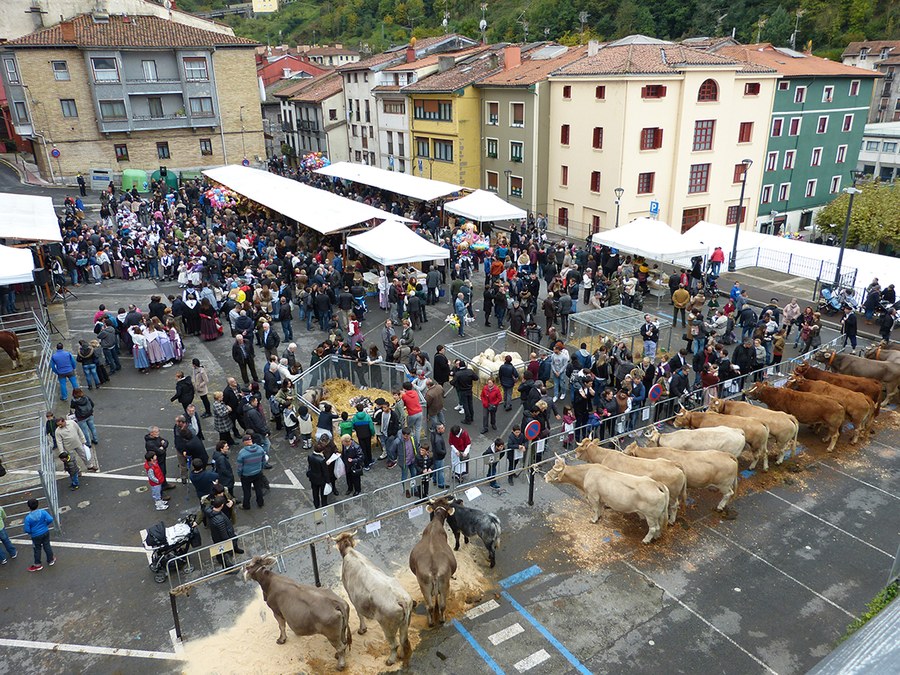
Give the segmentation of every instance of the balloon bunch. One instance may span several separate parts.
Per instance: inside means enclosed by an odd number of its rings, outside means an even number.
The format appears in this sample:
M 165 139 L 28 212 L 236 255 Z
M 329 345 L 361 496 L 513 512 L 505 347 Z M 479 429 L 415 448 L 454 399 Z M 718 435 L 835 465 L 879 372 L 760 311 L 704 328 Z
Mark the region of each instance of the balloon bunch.
M 318 150 L 317 152 L 311 152 L 303 156 L 300 161 L 300 167 L 309 170 L 314 170 L 323 168 L 329 166 L 331 163 L 327 156 Z
M 237 200 L 237 195 L 233 192 L 227 189 L 216 187 L 206 191 L 205 196 L 211 205 L 215 208 L 220 209 L 230 205 L 234 205 Z

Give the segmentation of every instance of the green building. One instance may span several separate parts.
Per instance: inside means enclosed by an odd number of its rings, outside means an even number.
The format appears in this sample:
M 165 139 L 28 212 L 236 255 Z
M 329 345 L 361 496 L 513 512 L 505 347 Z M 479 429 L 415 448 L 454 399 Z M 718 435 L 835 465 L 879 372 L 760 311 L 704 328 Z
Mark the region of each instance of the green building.
M 753 166 L 750 170 L 763 172 L 756 219 L 758 230 L 775 234 L 786 231 L 795 232 L 812 226 L 814 213 L 852 183 L 851 172 L 856 169 L 875 79 L 881 76 L 876 72 L 846 65 L 766 43 L 754 45 L 728 45 L 715 50 L 719 54 L 771 68 L 779 73 L 769 128 L 765 163 L 762 167 Z

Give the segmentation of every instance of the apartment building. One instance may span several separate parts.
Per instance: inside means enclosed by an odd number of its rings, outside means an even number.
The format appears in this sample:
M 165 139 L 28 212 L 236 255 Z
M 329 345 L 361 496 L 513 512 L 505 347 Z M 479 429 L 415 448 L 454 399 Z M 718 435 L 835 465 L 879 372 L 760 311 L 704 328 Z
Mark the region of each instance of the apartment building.
M 311 80 L 304 80 L 288 86 L 276 92 L 275 97 L 280 100 L 282 125 L 286 141 L 296 158 L 310 152 L 323 152 L 333 162 L 349 160 L 349 150 L 346 133 L 347 119 L 345 112 L 341 74 L 331 72 Z
M 900 173 L 900 122 L 887 122 L 885 123 L 870 123 L 865 126 L 863 138 L 856 168 L 863 173 L 869 176 L 874 176 L 882 182 L 893 182 Z

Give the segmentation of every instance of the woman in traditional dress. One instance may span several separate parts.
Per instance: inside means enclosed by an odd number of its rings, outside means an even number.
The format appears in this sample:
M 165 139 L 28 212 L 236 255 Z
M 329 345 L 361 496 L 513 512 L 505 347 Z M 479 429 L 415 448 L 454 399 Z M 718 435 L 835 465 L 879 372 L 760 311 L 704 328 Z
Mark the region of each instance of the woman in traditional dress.
M 219 336 L 218 327 L 216 323 L 216 313 L 208 299 L 203 298 L 200 304 L 199 310 L 200 326 L 200 332 L 201 338 L 205 341 L 211 341 L 216 340 Z
M 184 353 L 183 343 L 181 337 L 175 327 L 174 318 L 170 318 L 167 322 L 166 331 L 168 335 L 173 352 L 175 363 L 179 362 L 183 359 Z
M 167 331 L 161 321 L 157 317 L 152 317 L 152 324 L 157 333 L 157 339 L 162 350 L 165 359 L 164 368 L 171 367 L 174 360 L 174 350 Z
M 148 324 L 145 328 L 144 333 L 146 340 L 146 350 L 149 361 L 152 368 L 160 368 L 166 360 L 165 355 L 159 340 L 160 333 L 152 324 Z
M 201 330 L 200 325 L 199 298 L 195 289 L 189 285 L 183 292 L 182 297 L 186 306 L 183 312 L 182 318 L 186 335 L 199 335 Z
M 128 327 L 128 333 L 130 334 L 133 345 L 132 352 L 134 359 L 134 366 L 143 374 L 147 373 L 150 367 L 150 362 L 148 357 L 146 348 L 147 340 L 143 333 L 143 327 L 139 325 Z
M 390 283 L 383 270 L 379 274 L 377 285 L 379 300 L 379 305 L 381 309 L 386 311 L 390 309 L 389 296 Z

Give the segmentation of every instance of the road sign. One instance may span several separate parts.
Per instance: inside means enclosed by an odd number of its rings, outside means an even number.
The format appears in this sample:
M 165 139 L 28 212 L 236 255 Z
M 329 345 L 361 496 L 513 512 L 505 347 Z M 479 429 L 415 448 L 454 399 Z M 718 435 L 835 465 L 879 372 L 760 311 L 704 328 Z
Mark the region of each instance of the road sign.
M 651 201 L 650 204 L 650 214 L 655 216 L 659 214 L 659 202 L 657 201 Z
M 244 167 L 248 167 L 250 164 L 250 163 L 249 159 L 245 158 L 242 160 L 242 164 Z
M 61 154 L 58 148 L 53 148 L 50 153 L 52 157 L 57 158 L 59 158 Z
M 532 420 L 525 426 L 524 431 L 525 438 L 530 441 L 536 440 L 539 435 L 541 430 L 541 426 L 539 420 Z

